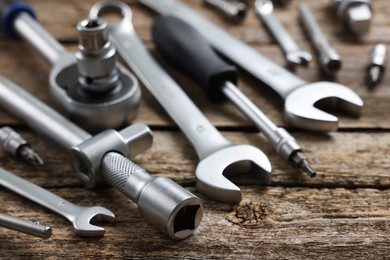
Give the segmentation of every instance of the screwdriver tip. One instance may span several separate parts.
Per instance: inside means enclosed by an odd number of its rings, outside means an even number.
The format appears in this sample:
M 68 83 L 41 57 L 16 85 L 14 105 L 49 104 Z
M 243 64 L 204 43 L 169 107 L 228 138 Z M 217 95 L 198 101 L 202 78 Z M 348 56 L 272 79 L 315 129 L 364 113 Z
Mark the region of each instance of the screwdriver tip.
M 314 177 L 316 176 L 316 172 L 312 166 L 310 165 L 308 161 L 304 155 L 301 151 L 297 151 L 292 155 L 291 159 L 295 166 L 301 169 L 310 177 Z
M 381 78 L 383 72 L 381 67 L 379 66 L 372 66 L 368 69 L 367 80 L 367 85 L 369 89 L 371 89 L 377 85 Z
M 29 147 L 28 146 L 24 146 L 19 150 L 18 157 L 27 162 L 33 165 L 35 165 L 39 166 L 44 164 L 43 160 L 40 157 L 40 156 Z

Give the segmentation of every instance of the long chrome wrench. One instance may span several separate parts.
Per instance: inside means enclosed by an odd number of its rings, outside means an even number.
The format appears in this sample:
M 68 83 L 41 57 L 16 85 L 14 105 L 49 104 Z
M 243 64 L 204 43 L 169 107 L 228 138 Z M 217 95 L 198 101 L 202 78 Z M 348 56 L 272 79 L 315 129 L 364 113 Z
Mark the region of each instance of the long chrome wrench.
M 202 17 L 180 2 L 175 0 L 137 0 L 142 3 L 163 15 L 170 15 L 175 16 L 185 21 L 197 29 L 217 51 L 273 89 L 285 100 L 284 109 L 284 115 L 287 122 L 291 125 L 300 128 L 319 131 L 335 131 L 338 127 L 338 118 L 317 108 L 318 103 L 321 103 L 321 107 L 336 107 L 354 115 L 359 115 L 364 101 L 352 90 L 340 84 L 329 82 L 320 82 L 310 83 L 296 76 L 287 70 L 268 59 L 246 44 L 230 35 L 225 31 Z
M 200 199 L 168 178 L 154 178 L 144 170 L 129 160 L 125 156 L 135 155 L 150 147 L 152 140 L 150 129 L 144 124 L 135 124 L 118 132 L 110 129 L 91 137 L 91 135 L 68 120 L 52 109 L 5 78 L 0 76 L 0 105 L 5 109 L 22 120 L 37 132 L 51 139 L 70 152 L 74 170 L 87 187 L 94 187 L 96 181 L 99 177 L 120 191 L 126 196 L 138 204 L 138 208 L 142 216 L 172 238 L 177 239 L 183 239 L 191 235 L 196 229 L 200 223 L 203 215 L 203 206 Z
M 90 17 L 94 18 L 105 12 L 116 12 L 122 15 L 122 20 L 110 28 L 110 34 L 113 41 L 122 57 L 162 106 L 178 125 L 195 148 L 200 161 L 196 169 L 197 185 L 198 190 L 207 196 L 216 200 L 235 203 L 241 200 L 241 192 L 239 188 L 225 177 L 224 174 L 243 173 L 253 169 L 267 181 L 269 181 L 271 166 L 269 161 L 262 151 L 250 145 L 234 145 L 225 139 L 200 111 L 171 77 L 153 59 L 135 32 L 131 20 L 132 16 L 130 8 L 122 2 L 114 1 L 99 2 L 91 8 Z

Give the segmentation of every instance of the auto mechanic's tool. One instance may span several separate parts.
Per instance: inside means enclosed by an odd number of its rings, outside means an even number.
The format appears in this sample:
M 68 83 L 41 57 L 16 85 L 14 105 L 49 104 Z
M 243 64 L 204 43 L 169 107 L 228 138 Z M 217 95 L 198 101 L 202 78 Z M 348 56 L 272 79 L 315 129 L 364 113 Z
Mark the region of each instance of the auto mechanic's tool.
M 17 158 L 29 163 L 33 165 L 43 165 L 43 161 L 36 152 L 32 150 L 29 143 L 19 135 L 19 134 L 9 127 L 0 127 L 0 147 L 2 150 L 11 154 Z
M 301 148 L 294 138 L 283 128 L 279 128 L 234 85 L 237 80 L 237 72 L 235 68 L 227 64 L 219 58 L 205 39 L 192 27 L 180 19 L 170 16 L 156 18 L 152 30 L 152 36 L 158 50 L 177 68 L 185 73 L 199 83 L 202 88 L 206 91 L 210 100 L 215 101 L 223 100 L 227 98 L 236 106 L 262 131 L 279 154 L 285 159 L 306 172 L 310 177 L 314 177 L 316 174 L 315 170 L 311 167 L 303 153 Z
M 361 35 L 366 34 L 369 30 L 373 14 L 372 11 L 371 0 L 331 0 L 333 5 L 336 9 L 337 14 L 338 18 L 342 20 L 350 31 L 357 35 Z
M 16 217 L 11 216 L 3 214 L 0 213 L 0 226 L 1 226 L 17 231 L 27 234 L 46 239 L 50 238 L 52 234 L 52 229 L 49 227 L 42 225 L 38 222 L 34 222 Z
M 49 209 L 61 215 L 70 221 L 73 225 L 76 234 L 80 236 L 86 236 L 90 237 L 95 236 L 102 236 L 104 233 L 104 228 L 90 224 L 90 221 L 107 221 L 111 222 L 115 221 L 115 215 L 107 209 L 99 206 L 89 207 L 84 207 L 76 205 L 52 193 L 45 189 L 11 173 L 1 168 L 0 169 L 0 185 L 12 191 Z
M 291 125 L 300 128 L 319 131 L 333 131 L 338 129 L 338 118 L 319 109 L 332 107 L 341 109 L 350 113 L 356 116 L 360 114 L 363 103 L 362 99 L 354 92 L 348 88 L 340 84 L 329 82 L 322 82 L 310 83 L 299 78 L 287 70 L 268 59 L 246 44 L 230 35 L 224 30 L 199 15 L 183 4 L 175 0 L 138 0 L 142 3 L 162 14 L 175 16 L 185 21 L 197 29 L 218 52 L 232 61 L 277 92 L 285 100 L 284 107 L 284 113 L 286 121 Z
M 215 8 L 221 12 L 227 17 L 231 18 L 234 21 L 238 23 L 242 22 L 246 16 L 247 12 L 247 8 L 246 4 L 240 1 L 236 0 L 204 0 L 204 3 L 209 5 Z
M 1 23 L 4 32 L 10 36 L 24 38 L 44 56 L 53 66 L 49 78 L 51 92 L 55 99 L 74 121 L 83 126 L 94 131 L 124 125 L 128 119 L 135 117 L 141 94 L 137 79 L 126 69 L 116 63 L 116 51 L 109 41 L 106 29 L 107 25 L 103 20 L 83 20 L 77 26 L 79 37 L 79 49 L 75 54 L 68 51 L 37 23 L 33 10 L 27 4 L 11 0 L 1 0 L 0 5 Z
M 210 198 L 221 201 L 233 203 L 239 202 L 242 198 L 240 189 L 224 176 L 252 172 L 257 174 L 267 182 L 270 178 L 271 165 L 267 157 L 261 150 L 249 145 L 235 145 L 226 140 L 206 118 L 177 84 L 158 64 L 152 57 L 136 34 L 133 27 L 131 10 L 125 3 L 117 1 L 108 1 L 95 4 L 89 14 L 93 18 L 107 12 L 112 12 L 122 15 L 122 19 L 115 25 L 112 25 L 109 31 L 112 39 L 122 57 L 142 81 L 148 89 L 177 124 L 194 146 L 200 160 L 196 169 L 196 185 L 198 190 Z
M 125 157 L 137 155 L 150 147 L 152 143 L 152 137 L 150 129 L 145 124 L 134 124 L 118 132 L 110 129 L 93 136 L 77 126 L 5 78 L 0 77 L 0 105 L 12 114 L 20 118 L 33 129 L 41 134 L 50 138 L 64 148 L 70 151 L 72 165 L 76 173 L 87 187 L 94 187 L 99 178 L 103 179 L 138 204 L 139 211 L 143 217 L 174 239 L 183 239 L 191 235 L 196 229 L 200 223 L 203 215 L 203 205 L 200 199 L 168 178 L 155 178 Z
M 278 19 L 274 13 L 273 9 L 273 4 L 271 0 L 256 0 L 254 4 L 256 13 L 261 20 L 271 33 L 283 51 L 286 59 L 290 65 L 302 65 L 307 66 L 312 59 L 312 57 L 310 53 L 301 50 L 294 40 L 281 23 Z
M 275 4 L 273 5 L 278 5 L 284 7 L 288 5 L 291 1 L 292 0 L 273 0 L 271 1 Z
M 370 56 L 369 63 L 367 69 L 367 75 L 366 80 L 368 89 L 371 90 L 379 83 L 383 76 L 385 70 L 387 59 L 388 53 L 387 48 L 385 45 L 381 44 L 377 44 L 373 49 Z
M 306 4 L 300 4 L 299 7 L 300 18 L 305 29 L 314 47 L 319 55 L 319 63 L 322 70 L 326 75 L 333 76 L 340 70 L 342 65 L 341 61 L 340 56 L 329 44 L 309 8 Z

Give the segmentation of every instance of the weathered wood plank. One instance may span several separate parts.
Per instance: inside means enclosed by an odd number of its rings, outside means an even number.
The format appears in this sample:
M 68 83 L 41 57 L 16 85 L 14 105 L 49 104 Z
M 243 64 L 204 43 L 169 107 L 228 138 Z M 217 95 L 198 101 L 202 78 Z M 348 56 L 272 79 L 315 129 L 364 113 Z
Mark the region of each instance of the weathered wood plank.
M 297 258 L 311 259 L 320 257 L 326 259 L 336 256 L 349 258 L 374 257 L 384 257 L 389 254 L 388 244 L 390 237 L 388 230 L 390 213 L 389 204 L 383 203 L 390 200 L 389 190 L 383 191 L 368 189 L 345 190 L 341 189 L 274 188 L 247 187 L 243 189 L 245 200 L 238 206 L 205 201 L 205 218 L 193 237 L 181 242 L 169 240 L 139 216 L 135 204 L 130 202 L 118 193 L 110 189 L 104 189 L 96 193 L 78 188 L 53 189 L 53 192 L 84 205 L 98 204 L 109 208 L 116 213 L 117 222 L 113 224 L 98 223 L 106 228 L 105 237 L 98 239 L 86 239 L 75 236 L 69 223 L 61 217 L 8 192 L 0 190 L 3 212 L 31 219 L 35 219 L 53 227 L 53 237 L 46 241 L 2 229 L 0 237 L 0 257 L 32 257 L 47 258 L 53 256 L 71 258 L 128 258 L 132 257 L 177 258 L 191 258 L 195 259 L 210 258 L 226 259 Z

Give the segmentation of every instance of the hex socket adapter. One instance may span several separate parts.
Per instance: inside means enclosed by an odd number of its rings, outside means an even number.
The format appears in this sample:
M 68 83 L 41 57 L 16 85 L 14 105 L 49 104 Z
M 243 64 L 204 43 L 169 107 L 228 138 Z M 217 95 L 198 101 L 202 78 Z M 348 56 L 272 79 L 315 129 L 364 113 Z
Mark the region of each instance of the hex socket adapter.
M 371 0 L 333 0 L 333 4 L 336 8 L 337 12 L 337 16 L 343 21 L 349 30 L 353 33 L 357 35 L 362 35 L 366 34 L 369 30 L 373 14 L 372 11 Z

